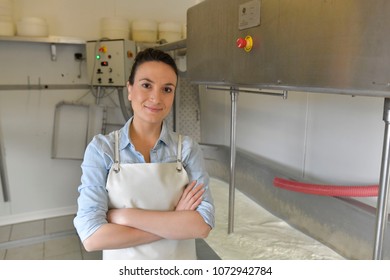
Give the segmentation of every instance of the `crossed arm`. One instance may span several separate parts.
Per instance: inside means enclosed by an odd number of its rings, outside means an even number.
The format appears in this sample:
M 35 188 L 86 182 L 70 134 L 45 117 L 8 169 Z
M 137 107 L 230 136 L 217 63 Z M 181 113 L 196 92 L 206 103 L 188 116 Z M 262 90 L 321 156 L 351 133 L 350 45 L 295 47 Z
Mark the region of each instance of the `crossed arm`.
M 130 247 L 148 243 L 162 239 L 186 239 L 203 238 L 207 237 L 211 229 L 210 227 L 196 210 L 198 206 L 202 201 L 202 196 L 205 191 L 202 184 L 195 186 L 197 181 L 192 181 L 185 189 L 174 211 L 157 211 L 132 208 L 112 209 L 107 212 L 107 219 L 109 223 L 103 225 L 82 243 L 87 251 L 92 251 L 108 249 L 117 249 Z

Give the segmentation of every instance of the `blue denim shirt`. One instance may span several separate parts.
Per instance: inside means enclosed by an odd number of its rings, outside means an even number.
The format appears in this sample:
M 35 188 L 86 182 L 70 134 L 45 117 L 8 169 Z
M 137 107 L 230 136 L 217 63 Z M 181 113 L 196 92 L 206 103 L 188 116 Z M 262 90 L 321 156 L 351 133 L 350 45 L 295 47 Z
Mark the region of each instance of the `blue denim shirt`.
M 74 220 L 74 224 L 81 240 L 83 241 L 91 235 L 102 225 L 107 223 L 106 216 L 108 209 L 108 197 L 106 189 L 106 182 L 109 171 L 114 162 L 114 151 L 115 145 L 114 132 L 107 135 L 96 135 L 87 147 L 81 167 L 82 169 L 81 184 L 78 188 L 79 193 L 78 202 L 78 211 Z M 215 223 L 213 199 L 209 187 L 209 176 L 205 168 L 202 150 L 199 145 L 187 136 L 182 137 L 182 161 L 190 182 L 196 180 L 198 184 L 203 183 L 206 190 L 203 201 L 196 209 L 207 223 L 213 228 Z M 178 134 L 174 132 L 169 131 L 164 121 L 160 137 L 150 154 L 151 162 L 176 162 Z M 132 120 L 131 118 L 120 130 L 119 146 L 121 163 L 145 163 L 143 155 L 135 150 L 135 148 L 128 136 L 129 127 Z

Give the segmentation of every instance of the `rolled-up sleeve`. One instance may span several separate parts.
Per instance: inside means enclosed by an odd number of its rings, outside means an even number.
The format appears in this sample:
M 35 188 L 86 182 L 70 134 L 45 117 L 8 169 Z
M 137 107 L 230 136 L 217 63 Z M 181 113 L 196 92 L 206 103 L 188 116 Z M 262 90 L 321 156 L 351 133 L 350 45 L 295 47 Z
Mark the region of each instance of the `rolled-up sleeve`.
M 205 191 L 202 202 L 196 209 L 210 227 L 214 229 L 215 223 L 215 213 L 214 204 L 210 188 L 209 187 L 209 175 L 206 169 L 204 160 L 203 153 L 199 145 L 189 137 L 185 137 L 183 143 L 183 156 L 184 166 L 188 174 L 190 182 L 196 180 L 198 184 L 204 183 Z
M 77 214 L 74 220 L 74 225 L 81 240 L 83 241 L 91 235 L 102 225 L 107 223 L 106 216 L 108 209 L 108 197 L 106 189 L 106 183 L 110 159 L 105 155 L 104 150 L 95 138 L 87 147 L 81 167 L 82 168 L 81 185 L 78 187 L 79 195 L 77 202 L 78 206 Z

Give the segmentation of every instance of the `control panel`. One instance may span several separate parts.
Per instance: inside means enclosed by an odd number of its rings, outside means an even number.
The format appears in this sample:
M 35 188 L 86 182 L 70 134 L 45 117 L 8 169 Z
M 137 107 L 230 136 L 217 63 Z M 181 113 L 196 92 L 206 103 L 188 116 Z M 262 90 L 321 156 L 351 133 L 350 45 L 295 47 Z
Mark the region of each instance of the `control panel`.
M 117 40 L 107 40 L 87 41 L 86 46 L 87 64 L 87 68 L 89 80 L 92 86 L 113 87 L 126 86 L 126 83 L 130 74 L 131 68 L 133 64 L 136 53 L 136 47 L 135 42 L 122 39 Z
M 239 30 L 243 30 L 252 28 L 260 25 L 260 14 L 261 4 L 260 0 L 253 0 L 239 5 L 239 9 L 238 14 L 239 14 L 238 27 Z M 247 52 L 251 52 L 253 45 L 253 39 L 251 35 L 248 35 L 244 37 L 239 37 L 236 41 L 237 47 L 243 49 Z

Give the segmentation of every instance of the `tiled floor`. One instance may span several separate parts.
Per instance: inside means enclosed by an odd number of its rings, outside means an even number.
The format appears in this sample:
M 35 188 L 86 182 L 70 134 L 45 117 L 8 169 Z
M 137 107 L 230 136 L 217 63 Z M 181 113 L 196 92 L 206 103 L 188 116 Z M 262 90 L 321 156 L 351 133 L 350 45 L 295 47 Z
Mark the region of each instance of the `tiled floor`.
M 7 260 L 94 260 L 101 259 L 101 252 L 96 252 L 90 253 L 85 251 L 79 239 L 73 226 L 73 215 L 28 222 L 0 227 L 0 259 Z
M 28 222 L 0 227 L 0 260 L 98 260 L 102 258 L 101 252 L 86 252 L 83 247 L 73 226 L 73 215 Z M 197 240 L 197 250 L 199 259 L 220 259 L 204 240 Z

